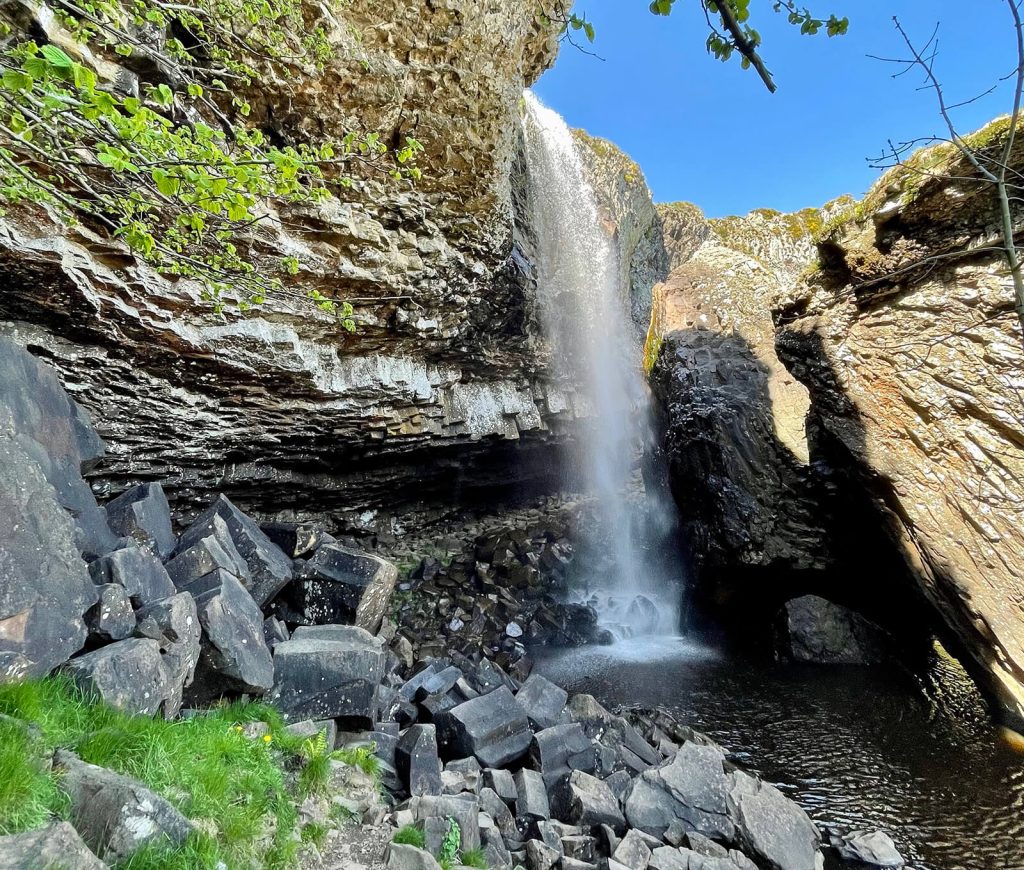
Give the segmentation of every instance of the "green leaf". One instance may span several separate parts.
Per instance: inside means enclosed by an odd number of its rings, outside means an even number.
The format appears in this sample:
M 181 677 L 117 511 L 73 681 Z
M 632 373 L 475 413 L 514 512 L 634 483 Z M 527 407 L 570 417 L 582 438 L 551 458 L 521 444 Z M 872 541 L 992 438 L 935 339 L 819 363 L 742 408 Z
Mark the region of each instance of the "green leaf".
M 158 168 L 153 170 L 152 175 L 153 180 L 160 192 L 166 196 L 174 196 L 178 194 L 181 186 L 181 182 L 179 178 L 171 175 L 165 170 Z
M 50 44 L 41 47 L 41 52 L 51 66 L 58 70 L 70 70 L 73 65 L 73 61 L 60 47 Z
M 17 92 L 28 91 L 32 89 L 34 82 L 33 77 L 29 74 L 13 70 L 5 70 L 2 77 L 2 81 L 4 88 Z

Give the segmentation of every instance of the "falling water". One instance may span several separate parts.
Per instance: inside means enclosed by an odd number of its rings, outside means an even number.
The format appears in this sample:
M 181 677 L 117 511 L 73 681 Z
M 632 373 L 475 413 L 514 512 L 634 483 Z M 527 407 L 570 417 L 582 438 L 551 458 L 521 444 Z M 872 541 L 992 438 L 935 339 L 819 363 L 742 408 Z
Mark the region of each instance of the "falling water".
M 650 433 L 651 404 L 641 367 L 640 347 L 629 316 L 628 288 L 622 286 L 616 245 L 605 228 L 572 135 L 562 118 L 527 91 L 524 123 L 532 225 L 536 235 L 538 282 L 542 318 L 558 377 L 574 386 L 586 421 L 568 464 L 593 506 L 593 522 L 589 524 L 576 561 L 586 573 L 575 578 L 579 593 L 595 606 L 602 624 L 618 638 L 677 633 L 679 595 L 661 546 L 673 520 L 667 501 L 645 492 L 638 472 L 639 460 Z

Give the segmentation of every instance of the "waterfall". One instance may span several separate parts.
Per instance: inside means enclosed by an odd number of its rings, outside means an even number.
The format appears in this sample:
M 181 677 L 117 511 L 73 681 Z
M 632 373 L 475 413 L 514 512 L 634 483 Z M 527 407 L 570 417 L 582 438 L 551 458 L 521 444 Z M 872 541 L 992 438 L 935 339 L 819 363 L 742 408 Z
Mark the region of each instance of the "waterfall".
M 678 631 L 679 595 L 673 572 L 680 571 L 663 547 L 673 525 L 674 511 L 668 499 L 645 493 L 639 470 L 643 447 L 650 441 L 651 399 L 641 368 L 641 348 L 630 318 L 629 288 L 622 286 L 617 247 L 605 227 L 572 134 L 562 118 L 526 91 L 524 124 L 532 227 L 535 234 L 539 302 L 545 336 L 552 349 L 554 375 L 574 388 L 583 417 L 579 436 L 566 459 L 567 470 L 592 505 L 592 521 L 585 526 L 575 565 L 581 566 L 572 579 L 578 596 L 596 608 L 601 623 L 617 638 L 673 634 Z

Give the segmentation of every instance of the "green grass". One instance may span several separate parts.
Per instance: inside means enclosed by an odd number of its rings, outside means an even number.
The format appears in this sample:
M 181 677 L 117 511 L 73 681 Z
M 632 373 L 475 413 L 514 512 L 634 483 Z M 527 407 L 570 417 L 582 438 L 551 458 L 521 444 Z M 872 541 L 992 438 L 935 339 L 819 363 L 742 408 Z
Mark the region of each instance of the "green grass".
M 66 817 L 68 809 L 45 762 L 56 747 L 69 748 L 88 761 L 136 778 L 161 795 L 209 832 L 196 835 L 185 847 L 169 852 L 155 846 L 138 852 L 126 866 L 134 870 L 216 867 L 221 860 L 229 867 L 251 866 L 286 867 L 294 861 L 296 812 L 286 786 L 285 765 L 298 765 L 300 741 L 286 733 L 279 712 L 263 705 L 229 704 L 192 718 L 175 721 L 127 715 L 80 694 L 67 679 L 58 677 L 0 686 L 0 713 L 32 724 L 36 730 L 0 718 L 0 832 L 9 833 L 38 827 L 52 817 Z M 270 739 L 250 740 L 240 728 L 253 720 L 267 722 Z
M 479 870 L 488 870 L 488 866 L 484 852 L 481 847 L 461 852 L 460 859 L 462 865 L 475 868 Z
M 398 829 L 393 838 L 394 843 L 402 845 L 408 845 L 423 849 L 426 845 L 425 833 L 419 828 L 413 825 L 406 825 Z

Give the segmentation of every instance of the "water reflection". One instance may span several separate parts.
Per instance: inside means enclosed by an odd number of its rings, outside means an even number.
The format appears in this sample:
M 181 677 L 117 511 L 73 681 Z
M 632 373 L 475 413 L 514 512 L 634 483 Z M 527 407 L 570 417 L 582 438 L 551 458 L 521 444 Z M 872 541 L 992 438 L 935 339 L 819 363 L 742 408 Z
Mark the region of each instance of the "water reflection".
M 898 669 L 827 668 L 774 665 L 733 660 L 682 640 L 657 638 L 605 647 L 558 652 L 540 657 L 538 670 L 573 692 L 589 692 L 606 704 L 660 706 L 722 743 L 736 761 L 766 778 L 799 802 L 818 823 L 846 828 L 878 827 L 891 833 L 909 863 L 919 870 L 1024 870 L 1024 758 L 1002 736 L 969 678 L 938 646 L 923 676 L 914 677 Z

